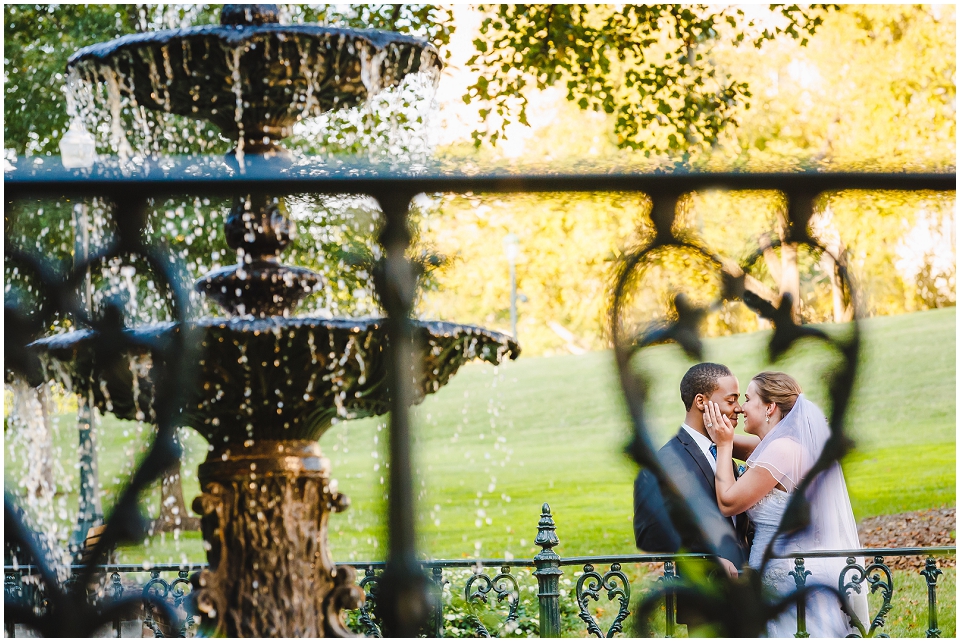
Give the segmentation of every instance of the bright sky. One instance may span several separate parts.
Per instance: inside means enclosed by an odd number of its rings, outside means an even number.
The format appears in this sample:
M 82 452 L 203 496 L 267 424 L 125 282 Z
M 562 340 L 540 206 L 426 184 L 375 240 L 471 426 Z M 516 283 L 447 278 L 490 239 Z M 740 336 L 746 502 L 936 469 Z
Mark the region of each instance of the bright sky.
M 469 141 L 471 132 L 481 123 L 478 112 L 483 106 L 475 102 L 468 105 L 463 102 L 462 97 L 476 78 L 467 70 L 467 61 L 475 52 L 473 41 L 478 37 L 482 16 L 474 6 L 458 4 L 453 9 L 456 27 L 449 46 L 451 56 L 442 73 L 436 96 L 440 111 L 437 142 L 440 146 L 463 141 Z M 533 89 L 529 90 L 528 118 L 531 128 L 516 123 L 506 129 L 507 139 L 498 143 L 499 150 L 508 157 L 522 156 L 525 141 L 535 134 L 536 129 L 550 121 L 556 115 L 556 105 L 564 99 L 559 91 L 552 88 L 542 92 Z
M 478 119 L 477 112 L 479 108 L 476 104 L 468 105 L 464 104 L 461 98 L 471 83 L 471 76 L 466 70 L 466 63 L 474 52 L 473 40 L 477 37 L 481 18 L 480 14 L 471 6 L 458 4 L 453 7 L 456 28 L 449 45 L 450 56 L 442 72 L 436 96 L 440 111 L 438 144 L 445 145 L 468 138 Z

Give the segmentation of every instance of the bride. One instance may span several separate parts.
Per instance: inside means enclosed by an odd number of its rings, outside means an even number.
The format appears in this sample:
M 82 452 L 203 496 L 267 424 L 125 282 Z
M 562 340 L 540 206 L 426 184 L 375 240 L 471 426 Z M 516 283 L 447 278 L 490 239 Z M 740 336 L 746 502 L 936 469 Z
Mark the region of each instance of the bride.
M 761 570 L 764 554 L 780 523 L 791 495 L 821 454 L 831 431 L 821 410 L 804 396 L 797 381 L 783 372 L 762 372 L 754 377 L 747 388 L 743 410 L 747 435 L 734 435 L 734 427 L 716 404 L 709 404 L 704 415 L 704 424 L 716 444 L 718 461 L 730 460 L 735 454 L 746 461 L 748 469 L 736 481 L 729 467 L 718 466 L 715 481 L 717 500 L 722 513 L 728 517 L 745 511 L 756 526 L 749 561 L 751 568 Z M 834 462 L 813 481 L 806 491 L 810 506 L 810 525 L 798 533 L 777 536 L 773 551 L 778 555 L 819 550 L 860 549 L 860 543 L 840 463 Z M 812 637 L 844 637 L 857 631 L 841 608 L 835 593 L 824 590 L 815 590 L 806 597 L 806 629 Z M 770 559 L 763 569 L 763 585 L 777 595 L 784 596 L 796 590 L 793 559 Z M 846 563 L 845 557 L 832 558 L 805 558 L 805 567 L 811 574 L 806 580 L 807 586 L 820 585 L 837 589 L 840 574 Z M 768 637 L 793 637 L 797 631 L 796 608 L 795 604 L 767 624 Z M 865 591 L 847 596 L 847 604 L 864 624 L 869 625 Z

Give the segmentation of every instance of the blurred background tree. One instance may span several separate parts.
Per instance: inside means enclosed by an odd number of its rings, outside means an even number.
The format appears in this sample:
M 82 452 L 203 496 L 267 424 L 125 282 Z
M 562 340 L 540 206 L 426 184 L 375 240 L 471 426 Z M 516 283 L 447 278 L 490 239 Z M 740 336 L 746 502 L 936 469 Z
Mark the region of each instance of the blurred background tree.
M 430 38 L 449 62 L 445 84 L 457 75 L 469 77 L 456 100 L 467 100 L 475 121 L 459 140 L 425 148 L 415 135 L 429 135 L 438 120 L 389 95 L 368 113 L 340 114 L 298 129 L 288 145 L 306 153 L 391 155 L 412 150 L 462 165 L 547 163 L 573 169 L 634 170 L 680 167 L 711 170 L 844 169 L 935 171 L 955 166 L 955 8 L 950 6 L 735 7 L 685 6 L 490 5 L 472 9 L 425 5 L 280 5 L 284 21 L 396 29 Z M 429 224 L 418 232 L 417 256 L 454 257 L 427 280 L 421 313 L 508 328 L 509 286 L 501 236 L 511 231 L 521 236 L 520 287 L 529 300 L 521 304 L 520 326 L 528 352 L 604 347 L 604 284 L 615 256 L 643 241 L 649 225 L 642 197 L 617 195 L 484 197 L 424 198 L 416 210 Z M 847 257 L 872 315 L 955 304 L 953 196 L 885 193 L 829 194 L 818 203 L 817 228 L 830 248 Z M 63 90 L 66 58 L 80 47 L 131 32 L 218 22 L 217 5 L 6 5 L 5 10 L 5 146 L 8 155 L 54 154 L 68 120 Z M 367 268 L 375 256 L 376 211 L 367 200 L 345 197 L 334 199 L 303 198 L 289 205 L 302 233 L 284 259 L 313 267 L 329 276 L 327 292 L 306 305 L 317 314 L 376 314 Z M 681 202 L 681 222 L 727 259 L 736 260 L 779 238 L 784 199 L 776 193 L 695 194 Z M 231 260 L 218 223 L 230 202 L 192 201 L 155 203 L 150 230 L 182 253 L 192 278 Z M 797 312 L 806 321 L 845 320 L 850 305 L 836 296 L 835 268 L 827 257 L 800 255 L 796 259 L 768 249 L 753 275 L 776 297 L 782 291 L 798 291 Z M 69 265 L 75 249 L 77 203 L 61 201 L 18 205 L 8 213 L 7 232 Z M 173 149 L 185 153 L 224 153 L 230 145 L 207 125 L 177 123 Z M 755 318 L 732 310 L 708 322 L 710 333 L 738 332 L 758 328 Z M 380 116 L 394 108 L 411 127 L 399 145 L 381 143 L 397 124 Z M 101 209 L 109 233 L 109 204 L 90 204 Z M 157 303 L 144 302 L 136 308 L 147 314 Z
M 758 49 L 717 37 L 703 51 L 705 61 L 749 86 L 752 96 L 730 109 L 728 126 L 718 130 L 715 142 L 680 154 L 656 154 L 658 132 L 639 129 L 634 143 L 626 147 L 617 131 L 617 116 L 564 100 L 570 90 L 558 75 L 554 86 L 536 92 L 538 79 L 528 76 L 514 84 L 524 89 L 527 126 L 513 122 L 483 133 L 484 140 L 499 132 L 495 145 L 481 144 L 480 156 L 511 168 L 559 166 L 577 172 L 684 168 L 723 171 L 947 171 L 955 169 L 956 59 L 955 7 L 847 5 L 821 12 L 822 22 L 808 39 L 776 38 Z M 602 261 L 642 242 L 650 227 L 644 207 L 614 207 L 615 196 L 586 195 L 576 208 L 531 198 L 476 195 L 445 200 L 430 232 L 439 251 L 463 258 L 439 276 L 440 294 L 427 293 L 428 312 L 506 329 L 509 294 L 507 262 L 499 245 L 503 233 L 518 233 L 524 257 L 517 266 L 520 288 L 529 298 L 520 305 L 519 333 L 528 354 L 567 352 L 579 345 L 603 349 L 604 297 L 596 292 L 596 282 L 608 283 L 613 265 Z M 855 278 L 867 315 L 884 315 L 955 305 L 955 194 L 876 192 L 827 193 L 815 203 L 814 230 L 825 246 L 844 260 Z M 740 260 L 780 237 L 784 197 L 774 192 L 713 192 L 690 195 L 679 204 L 679 223 L 728 260 Z M 768 249 L 752 274 L 777 297 L 784 288 L 799 292 L 797 312 L 805 322 L 844 321 L 851 316 L 850 302 L 839 296 L 836 268 L 829 256 L 800 251 L 791 269 L 783 270 L 783 252 Z M 705 330 L 713 335 L 756 330 L 763 324 L 741 306 L 733 305 L 708 318 Z M 564 287 L 542 288 L 539 256 L 581 256 L 563 263 Z M 477 29 L 506 28 L 501 15 L 509 8 L 490 8 Z M 478 137 L 467 138 L 443 151 L 463 162 L 471 157 L 467 149 Z M 669 310 L 669 297 L 660 293 L 643 314 L 662 314 Z M 577 226 L 530 224 L 546 217 L 571 218 L 576 210 Z M 782 23 L 775 14 L 755 15 L 755 28 Z M 481 102 L 488 120 L 496 121 L 497 101 Z M 677 264 L 690 278 L 687 288 L 700 287 L 693 269 Z M 556 334 L 554 325 L 561 324 L 576 340 Z M 491 303 L 481 312 L 476 296 Z M 638 154 L 629 147 L 645 148 L 650 154 Z

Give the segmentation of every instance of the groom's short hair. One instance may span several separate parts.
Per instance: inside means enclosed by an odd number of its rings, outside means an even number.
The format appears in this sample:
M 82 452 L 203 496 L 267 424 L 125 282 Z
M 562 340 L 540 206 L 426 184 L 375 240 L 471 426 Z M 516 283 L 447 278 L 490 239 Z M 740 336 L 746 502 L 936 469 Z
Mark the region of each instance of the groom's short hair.
M 696 395 L 701 394 L 708 397 L 719 387 L 718 380 L 723 377 L 733 375 L 732 371 L 725 365 L 715 363 L 705 362 L 694 365 L 688 370 L 680 382 L 680 390 L 681 398 L 687 411 L 691 409 Z

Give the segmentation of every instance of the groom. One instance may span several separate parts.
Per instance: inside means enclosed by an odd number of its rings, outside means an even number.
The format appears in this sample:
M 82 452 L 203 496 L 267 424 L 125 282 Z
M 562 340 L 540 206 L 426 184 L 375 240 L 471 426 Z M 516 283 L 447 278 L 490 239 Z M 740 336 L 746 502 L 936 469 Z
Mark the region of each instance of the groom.
M 716 448 L 707 434 L 703 415 L 707 402 L 715 402 L 735 426 L 743 410 L 739 403 L 739 382 L 727 366 L 713 363 L 700 363 L 689 369 L 680 382 L 680 394 L 686 409 L 685 420 L 678 433 L 657 452 L 659 461 L 698 518 L 709 541 L 721 559 L 721 563 L 730 575 L 735 575 L 748 560 L 748 520 L 745 513 L 732 518 L 724 517 L 718 508 L 715 491 L 715 466 L 732 466 L 737 477 L 737 466 L 733 460 L 722 462 L 716 461 Z M 692 544 L 680 536 L 671 523 L 665 502 L 656 480 L 645 468 L 637 476 L 634 491 L 634 530 L 637 547 L 648 552 L 677 552 L 682 546 L 689 551 Z M 678 610 L 678 622 L 682 622 L 683 608 Z

